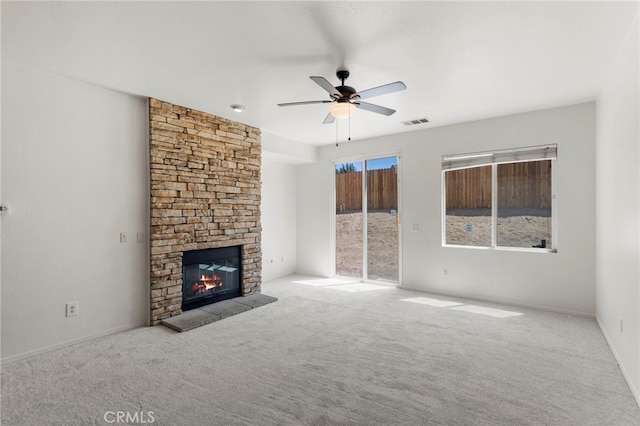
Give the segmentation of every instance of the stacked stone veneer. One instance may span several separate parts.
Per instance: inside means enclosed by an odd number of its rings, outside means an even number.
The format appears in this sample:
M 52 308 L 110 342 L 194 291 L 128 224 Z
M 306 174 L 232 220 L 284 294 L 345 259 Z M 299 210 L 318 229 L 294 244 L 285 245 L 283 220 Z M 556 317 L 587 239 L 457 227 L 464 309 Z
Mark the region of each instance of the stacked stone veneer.
M 260 292 L 261 272 L 260 176 L 261 162 L 260 130 L 209 114 L 150 98 L 149 102 L 150 136 L 150 192 L 151 232 L 150 236 L 151 284 L 150 304 L 152 325 L 157 325 L 161 320 L 181 313 L 182 295 L 182 253 L 186 251 L 240 245 L 242 260 L 241 293 L 246 295 Z

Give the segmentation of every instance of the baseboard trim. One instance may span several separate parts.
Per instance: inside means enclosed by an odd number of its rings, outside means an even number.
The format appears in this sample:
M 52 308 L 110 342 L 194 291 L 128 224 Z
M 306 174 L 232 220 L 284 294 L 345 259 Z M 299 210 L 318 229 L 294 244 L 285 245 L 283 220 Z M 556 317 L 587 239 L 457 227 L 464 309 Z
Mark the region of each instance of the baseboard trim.
M 634 397 L 637 404 L 640 408 L 640 394 L 637 389 L 635 389 L 633 385 L 629 375 L 617 352 L 608 335 L 600 320 L 596 314 L 596 320 L 599 327 L 614 357 L 631 392 Z
M 145 326 L 145 323 L 136 323 L 134 324 L 130 324 L 103 332 L 86 336 L 37 349 L 3 358 L 0 361 L 2 365 L 40 355 L 66 347 L 93 340 L 99 338 L 136 328 Z

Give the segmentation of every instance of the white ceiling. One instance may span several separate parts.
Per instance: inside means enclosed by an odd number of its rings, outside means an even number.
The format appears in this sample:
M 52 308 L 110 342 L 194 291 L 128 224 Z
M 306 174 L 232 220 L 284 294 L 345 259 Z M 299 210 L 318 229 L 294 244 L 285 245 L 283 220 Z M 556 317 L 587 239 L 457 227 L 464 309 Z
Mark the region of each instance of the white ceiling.
M 347 123 L 322 125 L 328 106 L 320 104 L 281 108 L 275 105 L 282 102 L 328 99 L 328 94 L 307 77 L 321 75 L 337 86 L 336 69 L 344 66 L 352 72 L 347 84 L 361 90 L 399 80 L 407 84 L 407 90 L 370 99 L 366 101 L 398 110 L 390 118 L 359 109 L 351 120 L 351 136 L 353 140 L 594 100 L 605 74 L 638 11 L 638 2 L 240 2 L 44 2 L 12 3 L 2 1 L 2 60 L 56 73 L 135 95 L 154 97 L 252 125 L 270 133 L 313 145 L 332 143 L 347 136 Z M 400 122 L 428 116 L 432 123 L 406 127 Z M 241 114 L 229 110 L 230 103 L 245 104 L 246 110 Z

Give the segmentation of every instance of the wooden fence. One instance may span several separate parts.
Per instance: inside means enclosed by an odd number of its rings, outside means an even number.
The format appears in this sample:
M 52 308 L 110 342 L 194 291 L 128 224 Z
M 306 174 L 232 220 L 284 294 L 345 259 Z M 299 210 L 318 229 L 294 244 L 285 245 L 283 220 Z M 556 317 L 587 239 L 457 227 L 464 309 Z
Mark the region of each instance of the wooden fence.
M 551 161 L 535 161 L 518 163 L 502 164 L 498 165 L 498 204 L 500 208 L 551 208 Z M 447 171 L 445 175 L 447 209 L 460 209 L 491 208 L 491 166 L 485 166 L 466 169 Z
M 535 161 L 529 162 L 502 164 L 498 165 L 498 203 L 500 208 L 551 208 L 551 161 Z M 491 166 L 486 166 L 445 172 L 446 189 L 446 209 L 468 209 L 491 208 Z M 396 168 L 367 171 L 368 211 L 397 209 L 397 182 Z M 362 172 L 336 173 L 336 212 L 360 211 L 362 207 Z
M 368 211 L 397 209 L 397 168 L 391 167 L 392 168 L 367 171 L 367 193 L 368 203 L 367 207 Z M 336 174 L 336 212 L 353 211 L 362 211 L 362 172 L 356 171 L 357 172 L 339 173 Z

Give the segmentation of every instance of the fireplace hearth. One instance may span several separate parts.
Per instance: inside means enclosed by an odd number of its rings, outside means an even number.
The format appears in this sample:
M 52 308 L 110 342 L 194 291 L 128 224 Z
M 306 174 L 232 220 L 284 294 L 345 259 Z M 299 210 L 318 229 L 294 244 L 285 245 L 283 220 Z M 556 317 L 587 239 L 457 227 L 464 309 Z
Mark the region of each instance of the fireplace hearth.
M 197 308 L 205 305 L 240 296 L 241 292 L 241 247 L 237 246 L 190 251 L 183 253 L 183 286 L 182 309 L 184 311 Z

